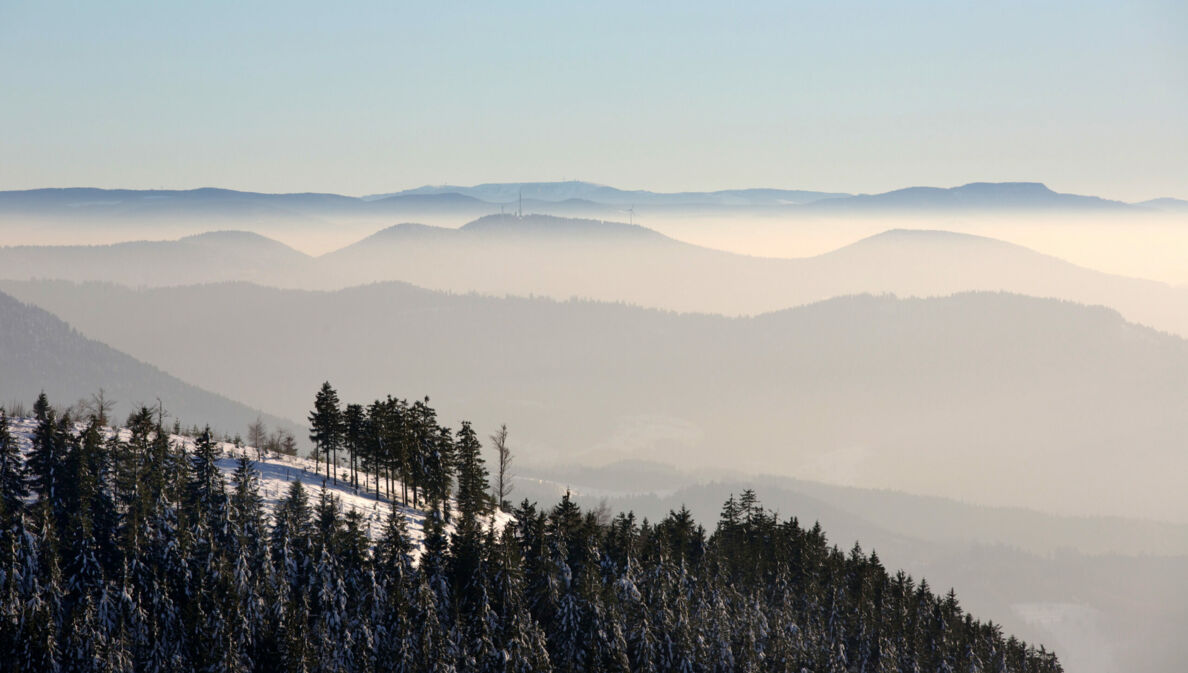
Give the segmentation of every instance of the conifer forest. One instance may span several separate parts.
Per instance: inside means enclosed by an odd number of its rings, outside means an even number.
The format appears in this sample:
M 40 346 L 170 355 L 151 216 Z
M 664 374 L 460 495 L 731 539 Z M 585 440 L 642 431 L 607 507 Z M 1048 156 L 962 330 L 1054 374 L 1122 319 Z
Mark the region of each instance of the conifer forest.
M 1188 0 L 1108 2 L 389 2 L 65 2 L 0 1 L 0 673 L 1188 673 L 1188 39 Z
M 387 399 L 343 406 L 328 382 L 318 391 L 308 421 L 321 476 L 375 499 L 385 515 L 376 526 L 322 488 L 317 496 L 296 479 L 273 507 L 262 495 L 257 453 L 218 442 L 208 429 L 186 438 L 166 426 L 159 410 L 140 408 L 117 429 L 101 405 L 87 413 L 56 410 L 42 394 L 25 419 L 0 415 L 0 646 L 5 672 L 130 672 L 521 673 L 933 672 L 1048 673 L 1063 670 L 1054 653 L 1027 644 L 964 611 L 955 592 L 939 593 L 924 580 L 884 567 L 876 552 L 834 547 L 820 526 L 775 515 L 749 489 L 724 502 L 717 523 L 699 524 L 684 507 L 657 521 L 579 508 L 567 494 L 557 503 L 496 502 L 482 442 L 470 424 L 443 426 L 427 400 Z M 411 534 L 414 511 L 421 534 Z

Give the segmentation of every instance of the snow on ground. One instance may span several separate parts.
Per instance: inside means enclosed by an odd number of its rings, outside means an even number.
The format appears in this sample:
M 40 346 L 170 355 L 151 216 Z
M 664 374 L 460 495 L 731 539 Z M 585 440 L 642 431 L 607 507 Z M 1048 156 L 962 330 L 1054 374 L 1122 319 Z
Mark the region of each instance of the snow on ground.
M 250 457 L 260 475 L 260 493 L 269 516 L 286 496 L 293 481 L 301 481 L 307 492 L 311 506 L 316 505 L 321 496 L 323 487 L 341 503 L 343 512 L 356 511 L 362 515 L 365 532 L 374 540 L 380 536 L 391 506 L 397 508 L 405 517 L 410 538 L 417 548 L 417 557 L 424 535 L 425 511 L 401 504 L 399 500 L 400 483 L 393 480 L 392 491 L 395 498 L 391 500 L 384 496 L 387 488 L 381 484 L 381 497 L 375 495 L 376 477 L 360 472 L 358 489 L 350 485 L 350 471 L 339 465 L 337 472 L 337 483 L 325 475 L 325 462 L 318 464 L 308 458 L 270 453 L 264 456 L 253 447 L 243 447 L 227 442 L 218 442 L 217 447 L 223 457 L 218 460 L 218 465 L 229 482 L 241 455 Z M 37 421 L 31 418 L 11 418 L 9 422 L 9 430 L 24 452 L 29 451 Z M 194 438 L 171 434 L 170 440 L 190 454 L 194 449 Z M 494 516 L 493 524 L 500 529 L 514 518 L 499 510 Z M 119 429 L 122 438 L 127 438 L 131 431 Z M 81 424 L 76 426 L 76 432 L 85 428 Z M 117 431 L 107 427 L 108 433 Z M 345 455 L 340 453 L 340 463 Z

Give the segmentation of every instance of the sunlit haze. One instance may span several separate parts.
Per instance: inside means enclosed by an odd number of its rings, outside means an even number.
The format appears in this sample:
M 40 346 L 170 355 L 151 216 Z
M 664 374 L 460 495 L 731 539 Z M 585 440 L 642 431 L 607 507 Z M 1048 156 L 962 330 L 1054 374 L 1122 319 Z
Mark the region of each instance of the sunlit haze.
M 1188 8 L 1184 0 L 724 2 L 43 2 L 0 0 L 0 654 L 6 671 L 540 673 L 806 672 L 1173 673 L 1188 663 Z

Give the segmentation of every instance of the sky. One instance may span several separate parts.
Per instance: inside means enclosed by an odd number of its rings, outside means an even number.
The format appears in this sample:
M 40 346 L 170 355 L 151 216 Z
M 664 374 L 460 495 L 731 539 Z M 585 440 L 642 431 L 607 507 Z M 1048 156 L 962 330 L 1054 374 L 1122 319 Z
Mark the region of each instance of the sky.
M 1059 190 L 1134 201 L 1163 196 L 1188 197 L 1188 4 L 1181 1 L 776 2 L 418 3 L 384 2 L 0 2 L 0 189 L 70 186 L 177 188 L 208 186 L 271 192 L 320 191 L 365 195 L 430 184 L 576 179 L 662 191 L 772 187 L 872 193 L 913 185 L 949 186 L 982 180 L 1035 180 Z

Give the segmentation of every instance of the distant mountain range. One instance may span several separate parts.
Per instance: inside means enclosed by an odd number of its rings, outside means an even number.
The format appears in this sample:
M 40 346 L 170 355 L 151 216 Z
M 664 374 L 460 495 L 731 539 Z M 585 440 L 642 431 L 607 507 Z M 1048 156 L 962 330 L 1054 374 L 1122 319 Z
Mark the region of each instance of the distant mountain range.
M 873 195 L 859 195 L 812 201 L 809 208 L 827 210 L 885 210 L 896 211 L 961 210 L 984 211 L 1017 210 L 1112 210 L 1133 208 L 1128 204 L 1096 197 L 1056 193 L 1041 183 L 1020 182 L 1016 183 L 972 183 L 952 188 L 914 187 Z
M 703 207 L 724 208 L 783 208 L 795 213 L 802 205 L 812 210 L 853 209 L 929 210 L 933 209 L 1012 210 L 1166 208 L 1180 202 L 1174 199 L 1160 199 L 1132 205 L 1097 197 L 1056 193 L 1040 183 L 973 183 L 951 188 L 914 187 L 877 194 L 864 194 L 764 188 L 669 193 L 623 189 L 581 181 L 557 182 L 493 183 L 471 186 L 426 186 L 397 192 L 359 197 L 322 193 L 271 194 L 211 188 L 187 190 L 115 190 L 88 188 L 54 188 L 0 192 L 0 214 L 138 217 L 254 215 L 308 217 L 384 215 L 438 210 L 467 212 L 478 215 L 491 212 L 493 206 L 549 208 L 560 206 L 576 210 L 585 208 L 608 212 L 631 207 L 650 209 Z
M 15 214 L 71 215 L 82 218 L 89 215 L 131 217 L 250 215 L 321 217 L 339 215 L 369 215 L 399 212 L 407 207 L 426 209 L 444 208 L 449 209 L 483 206 L 489 212 L 489 206 L 474 198 L 460 194 L 408 194 L 379 199 L 365 199 L 334 194 L 316 193 L 272 194 L 210 188 L 187 190 L 112 190 L 88 188 L 48 189 L 0 192 L 0 213 Z
M 3 283 L 3 290 L 67 319 L 84 332 L 208 389 L 235 396 L 291 419 L 304 415 L 320 382 L 331 378 L 345 398 L 366 400 L 389 393 L 446 400 L 445 419 L 469 418 L 483 429 L 507 421 L 530 459 L 596 464 L 632 457 L 672 464 L 696 464 L 866 486 L 888 487 L 984 503 L 1021 505 L 1056 511 L 1128 515 L 1188 522 L 1188 502 L 1180 486 L 1188 464 L 1181 440 L 1188 432 L 1188 342 L 1125 322 L 1112 310 L 1003 294 L 963 294 L 941 299 L 845 298 L 746 319 L 676 314 L 611 304 L 449 295 L 389 282 L 327 293 L 231 284 L 136 290 L 105 284 Z
M 399 280 L 434 289 L 520 295 L 541 294 L 557 298 L 581 297 L 683 311 L 735 314 L 753 314 L 801 305 L 841 295 L 888 292 L 900 295 L 933 296 L 973 290 L 999 290 L 1114 307 L 1132 320 L 1188 336 L 1188 292 L 1159 283 L 1104 274 L 993 239 L 938 231 L 892 230 L 820 256 L 798 259 L 770 259 L 731 254 L 682 243 L 637 226 L 542 216 L 490 216 L 458 229 L 433 229 L 400 225 L 316 260 L 327 286 L 340 287 L 378 280 Z
M 492 215 L 455 229 L 413 224 L 394 225 L 333 253 L 313 258 L 262 236 L 240 232 L 218 232 L 163 242 L 136 242 L 102 246 L 24 246 L 0 248 L 0 279 L 27 280 L 38 278 L 114 282 L 132 286 L 161 286 L 244 280 L 271 286 L 326 290 L 395 279 L 435 290 L 618 301 L 671 310 L 731 315 L 763 313 L 844 295 L 888 292 L 903 296 L 938 296 L 972 290 L 1004 291 L 1113 307 L 1131 321 L 1188 336 L 1188 289 L 1097 272 L 1011 244 L 982 237 L 938 231 L 891 230 L 820 256 L 797 259 L 759 258 L 713 250 L 679 242 L 644 227 L 618 222 L 533 215 L 521 217 Z
M 460 194 L 491 203 L 512 205 L 523 199 L 538 202 L 554 203 L 578 200 L 593 203 L 627 206 L 664 205 L 716 205 L 720 206 L 789 205 L 802 204 L 827 198 L 846 197 L 850 194 L 816 191 L 756 188 L 699 192 L 666 193 L 643 190 L 627 190 L 581 181 L 557 182 L 490 183 L 473 186 L 444 185 L 440 186 L 427 186 L 386 194 L 373 195 L 363 198 L 371 200 L 418 195 Z
M 1165 197 L 1142 202 L 1135 205 L 1147 208 L 1167 212 L 1188 213 L 1188 200 Z
M 291 274 L 298 277 L 307 271 L 312 258 L 264 236 L 244 231 L 219 231 L 168 241 L 135 241 L 110 245 L 74 246 L 22 246 L 0 247 L 0 278 L 47 278 L 108 281 L 134 286 L 152 286 L 240 280 L 266 283 L 277 280 L 279 274 Z
M 304 432 L 296 424 L 190 385 L 154 367 L 82 335 L 58 318 L 37 307 L 25 304 L 4 293 L 0 293 L 0 403 L 23 403 L 27 409 L 40 392 L 44 392 L 57 407 L 66 408 L 103 390 L 107 399 L 115 403 L 112 418 L 119 423 L 138 405 L 154 406 L 160 400 L 171 418 L 178 419 L 187 427 L 191 424 L 210 424 L 218 433 L 244 434 L 249 424 L 260 418 L 270 427 L 288 430 L 304 445 Z

